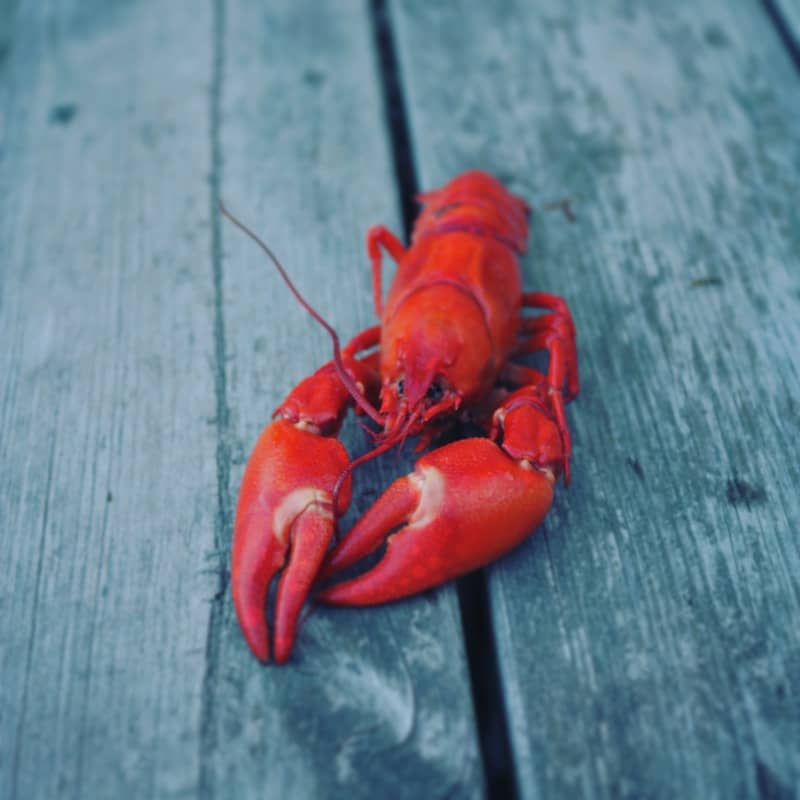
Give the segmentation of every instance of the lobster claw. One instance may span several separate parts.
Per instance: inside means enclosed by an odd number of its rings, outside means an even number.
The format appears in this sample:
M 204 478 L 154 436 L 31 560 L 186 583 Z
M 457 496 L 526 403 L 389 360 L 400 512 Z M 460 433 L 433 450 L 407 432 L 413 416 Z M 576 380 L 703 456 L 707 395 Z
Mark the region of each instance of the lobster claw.
M 279 664 L 288 659 L 295 636 L 297 620 L 335 530 L 332 497 L 334 485 L 349 461 L 345 448 L 335 439 L 320 436 L 279 418 L 264 429 L 246 466 L 236 512 L 232 561 L 232 593 L 238 619 L 249 646 L 256 657 L 265 662 L 270 658 L 269 630 L 265 617 L 265 608 L 270 584 L 277 573 L 286 564 L 278 584 L 275 602 L 274 657 Z M 349 505 L 350 483 L 348 479 L 340 492 L 340 511 Z
M 531 468 L 527 462 L 514 460 L 489 439 L 468 439 L 455 442 L 428 454 L 418 461 L 412 474 L 395 481 L 329 555 L 320 576 L 326 578 L 354 564 L 379 547 L 389 534 L 385 555 L 370 571 L 324 590 L 316 596 L 323 602 L 340 605 L 370 605 L 394 600 L 428 589 L 493 561 L 523 541 L 544 518 L 552 503 L 554 475 L 551 471 Z

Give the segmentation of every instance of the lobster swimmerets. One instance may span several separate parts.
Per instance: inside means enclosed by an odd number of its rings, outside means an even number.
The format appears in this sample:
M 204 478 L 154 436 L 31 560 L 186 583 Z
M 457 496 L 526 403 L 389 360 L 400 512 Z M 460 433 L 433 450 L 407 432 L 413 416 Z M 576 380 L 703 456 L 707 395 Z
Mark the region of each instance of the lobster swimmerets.
M 291 391 L 261 435 L 245 469 L 236 514 L 232 561 L 232 592 L 238 619 L 251 650 L 262 662 L 270 659 L 266 606 L 270 583 L 283 567 L 276 592 L 273 653 L 280 664 L 289 658 L 300 612 L 315 583 L 353 565 L 388 541 L 383 558 L 370 571 L 317 592 L 316 598 L 330 604 L 369 605 L 401 598 L 437 585 L 491 562 L 517 545 L 539 525 L 552 504 L 554 484 L 561 474 L 569 482 L 570 438 L 563 407 L 579 393 L 574 322 L 564 300 L 551 294 L 522 292 L 518 259 L 527 244 L 529 208 L 489 174 L 472 170 L 457 177 L 441 189 L 420 195 L 422 206 L 409 249 L 381 225 L 368 231 L 367 246 L 372 268 L 375 311 L 381 323 L 360 333 L 341 350 L 335 333 L 301 297 L 268 247 L 223 208 L 225 214 L 263 247 L 302 304 L 334 337 L 334 358 Z M 428 444 L 458 418 L 481 424 L 489 437 L 462 439 L 420 457 L 412 474 L 396 480 L 329 553 L 336 518 L 349 506 L 352 472 L 357 465 L 413 435 L 421 435 L 421 447 Z M 353 462 L 336 436 L 347 410 L 354 405 L 377 423 L 376 448 Z M 382 248 L 399 264 L 384 305 L 381 286 Z M 546 375 L 512 359 L 542 349 L 549 355 Z M 524 310 L 545 310 L 539 316 L 523 315 Z

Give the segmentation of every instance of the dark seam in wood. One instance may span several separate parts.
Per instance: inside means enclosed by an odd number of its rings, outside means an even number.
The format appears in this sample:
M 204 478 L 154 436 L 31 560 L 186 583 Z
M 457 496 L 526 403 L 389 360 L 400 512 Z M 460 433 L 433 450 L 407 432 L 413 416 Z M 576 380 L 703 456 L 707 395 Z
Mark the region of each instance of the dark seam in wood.
M 378 58 L 379 76 L 383 99 L 387 127 L 391 142 L 391 152 L 396 180 L 398 184 L 403 224 L 406 241 L 410 241 L 411 233 L 416 215 L 416 203 L 415 198 L 418 193 L 418 182 L 410 139 L 405 101 L 400 83 L 398 62 L 385 0 L 370 0 L 370 17 L 372 24 L 375 47 Z
M 13 761 L 11 790 L 10 795 L 13 800 L 17 797 L 17 788 L 21 747 L 24 740 L 22 735 L 25 724 L 34 644 L 36 640 L 38 607 L 40 599 L 41 580 L 43 567 L 45 542 L 49 517 L 50 494 L 52 482 L 56 435 L 53 433 L 48 460 L 48 467 L 44 499 L 42 526 L 39 539 L 38 556 L 32 603 L 31 630 L 26 654 L 25 679 L 22 695 L 21 707 L 15 742 Z
M 106 565 L 106 550 L 108 526 L 110 510 L 108 499 L 111 491 L 107 488 L 106 500 L 103 504 L 103 510 L 100 537 L 99 557 L 97 561 L 96 584 L 96 592 L 86 651 L 88 668 L 85 682 L 79 731 L 82 738 L 87 726 L 87 712 L 92 694 L 92 668 L 94 661 L 94 643 L 100 612 L 104 604 L 102 593 L 102 573 Z M 116 324 L 116 347 L 118 352 L 123 352 L 124 340 L 123 311 L 124 295 L 123 281 L 124 260 L 116 274 L 118 286 L 115 320 Z M 118 440 L 112 448 L 112 452 L 124 452 L 121 440 L 125 416 L 124 412 L 120 415 L 120 406 L 115 403 L 112 409 L 109 437 L 113 442 L 115 435 Z M 118 386 L 124 382 L 125 363 L 119 359 L 114 364 L 112 387 L 112 396 L 119 396 Z M 78 754 L 75 776 L 75 785 L 79 790 L 83 783 L 83 775 L 85 747 L 81 745 Z M 97 454 L 92 462 L 91 498 L 102 496 L 103 492 L 97 490 Z M 111 475 L 115 459 L 111 456 L 108 461 L 105 479 L 106 488 L 111 485 Z M 82 475 L 78 485 L 83 486 L 84 480 Z M 152 769 L 150 774 L 151 780 L 156 778 Z M 120 381 L 120 371 L 124 373 Z M 87 434 L 87 453 L 88 451 L 88 432 Z
M 514 799 L 517 794 L 510 741 L 508 716 L 500 693 L 498 654 L 490 626 L 491 622 L 488 606 L 488 589 L 485 571 L 480 570 L 457 581 L 457 590 L 465 653 L 482 760 L 489 798 L 500 797 Z M 381 85 L 406 238 L 409 242 L 416 214 L 415 199 L 419 191 L 417 175 L 393 34 L 385 0 L 370 0 L 370 12 L 379 64 Z M 494 733 L 488 712 L 494 709 L 496 713 Z
M 89 666 L 84 686 L 81 721 L 79 729 L 81 737 L 87 726 L 87 711 L 90 704 L 92 676 L 92 669 L 95 637 L 100 611 L 103 605 L 102 590 L 102 572 L 106 564 L 106 548 L 110 503 L 106 500 L 103 504 L 103 510 L 100 537 L 99 557 L 96 566 L 97 571 L 96 592 L 86 651 Z M 75 787 L 82 787 L 85 747 L 81 746 L 78 752 L 76 770 Z M 92 469 L 91 497 L 97 497 L 96 457 Z M 111 431 L 111 439 L 116 425 L 118 406 L 115 404 L 112 414 Z M 117 322 L 118 346 L 121 340 L 119 319 L 121 315 L 121 305 L 117 303 Z M 113 458 L 109 458 L 106 478 L 106 486 L 110 485 Z M 114 382 L 114 395 L 117 395 L 117 379 L 119 362 L 115 365 Z M 151 779 L 155 775 L 151 769 Z M 121 446 L 117 452 L 123 452 Z M 83 476 L 79 484 L 83 485 Z
M 501 687 L 501 673 L 489 602 L 488 582 L 485 570 L 480 569 L 457 580 L 457 590 L 474 707 L 478 726 L 479 741 L 486 780 L 487 797 L 514 800 L 519 796 L 516 771 L 510 744 L 509 718 Z
M 222 87 L 224 63 L 225 0 L 212 0 L 212 72 L 209 102 L 209 127 L 211 162 L 209 189 L 212 276 L 214 292 L 214 376 L 217 436 L 216 457 L 218 503 L 214 536 L 215 553 L 225 553 L 228 540 L 227 532 L 232 524 L 232 506 L 230 492 L 230 418 L 226 395 L 226 344 L 223 305 L 222 242 L 221 220 L 217 207 L 221 186 L 222 157 L 220 140 Z M 226 561 L 222 561 L 218 569 L 218 586 L 211 603 L 206 645 L 205 671 L 202 686 L 202 705 L 200 718 L 198 795 L 203 798 L 215 796 L 211 756 L 217 745 L 217 726 L 215 694 L 219 665 L 220 642 L 229 580 Z
M 768 16 L 794 64 L 795 68 L 800 72 L 800 38 L 796 38 L 779 8 L 775 5 L 774 0 L 762 0 L 762 3 Z M 800 32 L 797 32 L 796 36 L 800 37 Z

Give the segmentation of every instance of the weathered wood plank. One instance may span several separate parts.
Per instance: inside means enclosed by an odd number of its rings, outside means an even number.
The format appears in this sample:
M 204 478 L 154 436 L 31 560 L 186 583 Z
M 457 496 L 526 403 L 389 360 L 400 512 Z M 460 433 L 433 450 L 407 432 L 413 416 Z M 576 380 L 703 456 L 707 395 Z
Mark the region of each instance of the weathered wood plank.
M 800 53 L 800 0 L 771 0 L 771 3 L 777 11 L 787 30 L 799 55 Z
M 760 4 L 719 2 L 634 5 L 628 2 L 436 3 L 408 0 L 392 5 L 416 155 L 424 188 L 437 185 L 464 168 L 477 166 L 497 172 L 541 210 L 544 202 L 570 195 L 578 220 L 571 226 L 557 214 L 535 214 L 528 269 L 529 285 L 566 295 L 575 312 L 582 360 L 582 395 L 568 413 L 575 433 L 574 479 L 537 535 L 491 571 L 490 593 L 521 796 L 677 797 L 796 796 L 800 789 L 800 558 L 797 535 L 800 266 L 800 83 Z
M 4 4 L 4 62 L 0 70 L 0 249 L 0 336 L 3 371 L 0 381 L 0 542 L 3 592 L 0 602 L 0 797 L 7 798 L 186 796 L 198 785 L 206 636 L 214 579 L 206 573 L 216 510 L 216 488 L 213 371 L 213 289 L 210 267 L 210 198 L 205 172 L 210 161 L 207 86 L 211 74 L 209 9 L 188 0 L 110 4 L 101 1 L 76 4 L 24 3 Z
M 316 609 L 302 628 L 290 663 L 284 667 L 263 667 L 249 654 L 235 620 L 228 591 L 221 599 L 212 633 L 204 783 L 210 794 L 226 797 L 469 797 L 481 795 L 482 779 L 455 595 L 451 589 L 393 607 L 362 610 Z M 295 0 L 263 5 L 233 0 L 225 11 L 220 58 L 220 173 L 217 180 L 228 205 L 263 234 L 288 267 L 301 290 L 346 338 L 372 323 L 370 279 L 363 237 L 374 222 L 398 223 L 396 197 L 366 3 L 329 5 Z M 232 226 L 221 228 L 228 422 L 223 432 L 235 462 L 226 496 L 226 535 L 245 459 L 273 409 L 294 384 L 330 357 L 330 341 L 292 299 L 262 254 Z M 388 481 L 392 462 L 360 469 L 355 480 L 355 507 L 362 512 Z M 351 452 L 369 445 L 354 424 L 345 437 Z

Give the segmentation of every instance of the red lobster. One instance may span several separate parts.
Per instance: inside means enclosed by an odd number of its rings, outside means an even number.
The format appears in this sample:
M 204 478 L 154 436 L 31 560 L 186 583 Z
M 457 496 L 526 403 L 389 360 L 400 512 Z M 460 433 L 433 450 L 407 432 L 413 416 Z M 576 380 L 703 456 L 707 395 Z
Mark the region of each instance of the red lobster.
M 552 504 L 554 483 L 562 474 L 569 483 L 570 439 L 564 408 L 579 390 L 574 323 L 565 301 L 555 295 L 522 291 L 518 256 L 526 250 L 529 208 L 491 175 L 473 170 L 420 197 L 422 208 L 408 249 L 384 226 L 372 227 L 366 241 L 372 268 L 375 311 L 381 323 L 360 333 L 341 350 L 335 333 L 296 291 L 270 249 L 222 207 L 222 211 L 264 249 L 305 308 L 326 327 L 334 340 L 334 358 L 292 390 L 262 433 L 246 466 L 237 506 L 232 559 L 232 592 L 238 619 L 252 652 L 264 662 L 270 658 L 269 630 L 265 619 L 269 585 L 284 566 L 276 591 L 273 653 L 279 664 L 289 659 L 301 610 L 316 581 L 327 580 L 388 542 L 383 558 L 366 573 L 318 591 L 316 598 L 329 604 L 366 605 L 395 600 L 435 586 L 491 562 L 515 547 L 540 524 Z M 462 439 L 430 452 L 418 460 L 412 474 L 396 480 L 330 552 L 337 518 L 349 507 L 352 472 L 357 465 L 413 435 L 421 435 L 420 450 L 458 419 L 468 419 L 483 426 L 489 437 Z M 336 436 L 347 410 L 354 405 L 378 425 L 375 449 L 352 462 Z M 382 247 L 399 264 L 384 305 L 381 286 Z M 547 374 L 513 361 L 513 357 L 542 350 L 549 354 Z M 527 308 L 547 311 L 539 316 L 522 315 Z

